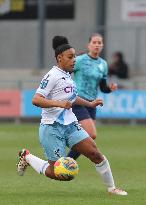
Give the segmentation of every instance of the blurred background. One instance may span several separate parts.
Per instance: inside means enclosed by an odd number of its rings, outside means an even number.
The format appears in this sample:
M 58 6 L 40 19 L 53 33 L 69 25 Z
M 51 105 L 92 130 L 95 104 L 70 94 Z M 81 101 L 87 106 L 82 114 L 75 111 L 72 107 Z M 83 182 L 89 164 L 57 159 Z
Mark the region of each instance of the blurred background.
M 48 204 L 59 205 L 69 204 L 74 205 L 95 205 L 100 204 L 105 205 L 122 204 L 131 205 L 146 205 L 146 185 L 145 181 L 146 175 L 146 145 L 146 101 L 146 0 L 0 0 L 0 205 L 34 205 L 39 204 L 44 205 Z M 18 151 L 24 147 L 28 148 L 33 153 L 41 158 L 45 158 L 38 139 L 38 130 L 41 114 L 41 109 L 32 105 L 31 101 L 36 89 L 39 85 L 43 75 L 56 63 L 52 46 L 52 38 L 56 35 L 63 35 L 67 36 L 71 45 L 75 48 L 77 53 L 85 52 L 90 34 L 98 32 L 104 36 L 104 49 L 101 56 L 106 59 L 109 65 L 109 83 L 114 82 L 118 84 L 119 89 L 115 92 L 108 94 L 99 93 L 104 101 L 104 106 L 97 109 L 97 144 L 110 162 L 115 180 L 117 185 L 128 192 L 128 197 L 108 197 L 104 186 L 94 170 L 94 166 L 83 157 L 79 157 L 79 163 L 80 169 L 78 177 L 69 183 L 62 183 L 52 180 L 47 180 L 42 176 L 37 176 L 32 169 L 28 168 L 26 175 L 23 177 L 19 177 L 16 172 L 15 164 L 17 163 Z
M 36 121 L 40 118 L 41 110 L 31 105 L 32 96 L 39 84 L 42 77 L 55 63 L 54 52 L 52 48 L 52 39 L 54 35 L 63 35 L 67 36 L 72 46 L 76 49 L 77 53 L 86 51 L 86 45 L 91 34 L 97 32 L 103 35 L 104 39 L 104 49 L 101 56 L 106 59 L 109 65 L 109 82 L 116 82 L 119 86 L 119 90 L 110 95 L 101 95 L 105 102 L 104 107 L 97 111 L 98 122 L 107 123 L 127 123 L 131 125 L 138 123 L 142 124 L 146 122 L 146 29 L 146 0 L 79 0 L 0 0 L 0 118 L 1 122 L 10 121 L 18 123 L 22 121 Z M 119 52 L 122 56 L 127 67 L 127 71 L 116 71 L 114 68 L 115 55 Z

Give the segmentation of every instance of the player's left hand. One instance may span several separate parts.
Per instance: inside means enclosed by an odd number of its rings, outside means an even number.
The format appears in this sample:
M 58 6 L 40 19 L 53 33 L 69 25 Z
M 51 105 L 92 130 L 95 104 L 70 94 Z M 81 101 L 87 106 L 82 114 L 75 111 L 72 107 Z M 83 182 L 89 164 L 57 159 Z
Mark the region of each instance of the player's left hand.
M 114 91 L 118 89 L 118 87 L 116 83 L 112 83 L 109 87 L 110 87 L 111 91 Z
M 95 107 L 98 106 L 98 105 L 103 106 L 103 100 L 101 99 L 97 99 L 95 100 L 91 102 L 90 101 L 91 107 Z

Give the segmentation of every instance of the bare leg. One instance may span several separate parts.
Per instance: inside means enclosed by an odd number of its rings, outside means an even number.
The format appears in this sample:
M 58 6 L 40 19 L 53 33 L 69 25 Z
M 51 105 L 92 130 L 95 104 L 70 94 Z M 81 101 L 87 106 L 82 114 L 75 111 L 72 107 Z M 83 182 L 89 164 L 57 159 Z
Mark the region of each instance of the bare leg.
M 92 138 L 89 137 L 87 138 L 84 140 L 83 140 L 74 146 L 73 149 L 82 154 L 88 158 L 93 162 L 96 164 L 98 164 L 104 160 L 104 157 L 100 151 L 97 147 L 96 144 Z
M 107 160 L 96 146 L 96 145 L 93 139 L 89 137 L 75 145 L 74 148 L 76 151 L 82 154 L 88 158 L 93 162 L 95 163 L 96 170 L 101 176 L 108 189 L 108 191 L 112 189 L 112 190 L 115 189 L 114 179 L 113 178 L 110 166 L 108 160 Z
M 88 119 L 86 119 L 79 122 L 80 125 L 81 123 L 82 128 L 87 132 L 92 139 L 96 139 L 96 125 L 95 127 L 96 123 L 95 125 L 96 121 L 91 119 L 91 118 Z
M 79 122 L 80 125 L 81 123 L 82 128 L 87 132 L 92 139 L 95 139 L 96 137 L 96 128 L 95 124 L 96 126 L 96 121 L 91 119 L 91 118 L 87 119 L 86 119 Z M 74 158 L 75 160 L 80 156 L 80 152 L 75 151 L 74 149 L 71 149 L 69 153 L 68 152 L 68 156 Z

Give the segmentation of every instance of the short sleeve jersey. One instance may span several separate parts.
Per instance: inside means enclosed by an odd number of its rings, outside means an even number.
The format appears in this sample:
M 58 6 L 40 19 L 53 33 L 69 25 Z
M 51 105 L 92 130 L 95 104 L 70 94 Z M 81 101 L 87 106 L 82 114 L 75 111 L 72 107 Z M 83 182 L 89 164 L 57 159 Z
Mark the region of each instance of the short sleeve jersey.
M 87 54 L 83 54 L 79 56 L 77 56 L 74 71 L 74 80 L 76 84 L 77 88 L 78 95 L 83 98 L 89 100 L 93 100 L 97 98 L 99 84 L 102 79 L 107 79 L 108 72 L 108 68 L 107 64 L 105 60 L 99 57 L 96 59 L 91 57 Z
M 76 87 L 73 80 L 71 78 L 70 74 L 62 70 L 58 67 L 57 66 L 53 66 L 53 67 L 43 78 L 41 82 L 39 87 L 36 92 L 40 94 L 46 98 L 52 100 L 57 100 L 59 101 L 68 100 L 72 102 L 74 102 L 76 99 L 77 94 Z M 41 123 L 46 124 L 53 124 L 55 121 L 65 125 L 69 124 L 75 121 L 77 121 L 77 119 L 73 112 L 72 113 L 72 108 L 68 109 L 66 109 L 58 107 L 52 107 L 48 108 L 42 108 L 42 116 Z

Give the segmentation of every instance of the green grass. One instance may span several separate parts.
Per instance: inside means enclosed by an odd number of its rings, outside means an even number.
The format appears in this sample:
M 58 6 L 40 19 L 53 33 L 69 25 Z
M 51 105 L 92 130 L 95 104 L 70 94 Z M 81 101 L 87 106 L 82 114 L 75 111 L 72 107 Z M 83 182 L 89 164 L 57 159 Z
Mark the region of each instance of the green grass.
M 124 205 L 146 205 L 146 127 L 138 126 L 105 126 L 97 128 L 98 136 L 96 141 L 102 151 L 109 159 L 117 186 L 121 187 L 127 190 L 129 194 L 127 197 L 115 196 L 109 196 L 98 174 L 96 173 L 94 165 L 88 160 L 82 157 L 78 160 L 80 168 L 78 176 L 73 181 L 67 182 L 54 181 L 36 173 L 36 172 L 29 167 L 24 177 L 18 176 L 16 172 L 16 166 L 18 151 L 21 148 L 26 147 L 30 149 L 32 153 L 41 157 L 44 158 L 42 149 L 38 141 L 38 125 L 34 124 L 15 125 L 11 124 L 1 124 L 0 127 L 0 205 L 38 205 L 36 204 L 45 205 Z

